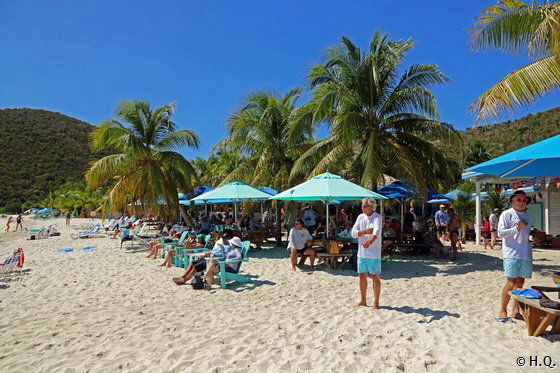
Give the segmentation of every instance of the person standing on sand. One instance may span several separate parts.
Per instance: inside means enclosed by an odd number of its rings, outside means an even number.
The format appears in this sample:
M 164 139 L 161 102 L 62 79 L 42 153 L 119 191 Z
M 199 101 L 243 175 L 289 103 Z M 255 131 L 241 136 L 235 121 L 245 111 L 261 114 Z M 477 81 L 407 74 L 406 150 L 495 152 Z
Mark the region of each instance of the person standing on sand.
M 71 222 L 71 213 L 69 210 L 66 214 L 66 226 L 69 226 Z
M 366 298 L 367 294 L 367 281 L 368 275 L 371 276 L 373 284 L 374 300 L 373 309 L 379 309 L 379 302 L 381 287 L 380 277 L 381 271 L 381 253 L 382 245 L 381 216 L 375 211 L 376 205 L 375 199 L 365 198 L 361 201 L 363 213 L 359 215 L 352 229 L 352 237 L 358 238 L 358 249 L 357 270 L 359 278 L 359 283 L 361 299 L 358 306 L 367 306 Z
M 15 231 L 17 232 L 19 226 L 21 232 L 22 231 L 23 231 L 22 221 L 23 219 L 21 214 L 18 214 L 17 218 L 16 219 L 16 226 Z
M 512 207 L 501 214 L 499 218 L 498 229 L 498 236 L 502 238 L 502 247 L 504 274 L 506 278 L 506 282 L 502 290 L 501 297 L 501 306 L 498 321 L 505 322 L 511 320 L 507 315 L 507 308 L 510 298 L 509 292 L 519 288 L 523 288 L 525 279 L 532 277 L 532 247 L 529 241 L 529 237 L 531 230 L 531 222 L 526 210 L 526 205 L 531 202 L 531 197 L 527 197 L 524 191 L 516 191 L 510 198 Z M 519 304 L 514 301 L 512 312 L 512 316 L 518 318 Z
M 5 231 L 9 233 L 10 225 L 13 221 L 13 217 L 11 216 L 9 216 L 6 224 L 6 227 Z
M 500 209 L 496 208 L 495 208 L 489 218 L 490 226 L 490 233 L 491 237 L 490 246 L 493 249 L 496 243 L 497 237 L 497 231 L 499 219 L 500 211 Z

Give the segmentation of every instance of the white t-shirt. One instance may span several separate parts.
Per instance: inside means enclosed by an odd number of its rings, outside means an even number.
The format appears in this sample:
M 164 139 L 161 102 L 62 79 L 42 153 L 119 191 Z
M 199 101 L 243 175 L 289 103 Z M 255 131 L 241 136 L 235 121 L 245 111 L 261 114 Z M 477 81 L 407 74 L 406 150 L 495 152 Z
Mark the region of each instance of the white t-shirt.
M 288 246 L 287 248 L 289 252 L 293 248 L 300 250 L 305 247 L 306 242 L 312 240 L 313 238 L 307 229 L 303 228 L 299 230 L 292 228 L 289 233 L 288 242 Z
M 491 229 L 497 229 L 499 221 L 498 217 L 496 214 L 492 213 L 489 217 L 489 221 L 491 226 Z
M 503 258 L 515 259 L 532 260 L 532 247 L 529 241 L 529 236 L 531 229 L 531 221 L 527 213 L 515 211 L 512 207 L 502 213 L 499 218 L 498 229 L 498 236 L 502 238 L 502 246 Z M 527 222 L 527 226 L 520 231 L 517 230 L 516 225 L 520 220 L 524 220 Z
M 352 237 L 358 238 L 358 257 L 363 258 L 380 259 L 381 257 L 382 240 L 381 223 L 381 217 L 376 211 L 372 215 L 368 216 L 363 213 L 359 215 L 352 229 Z M 373 228 L 373 231 L 372 235 L 366 235 L 358 237 L 358 232 L 369 228 Z M 362 245 L 369 240 L 374 236 L 378 237 L 366 248 Z

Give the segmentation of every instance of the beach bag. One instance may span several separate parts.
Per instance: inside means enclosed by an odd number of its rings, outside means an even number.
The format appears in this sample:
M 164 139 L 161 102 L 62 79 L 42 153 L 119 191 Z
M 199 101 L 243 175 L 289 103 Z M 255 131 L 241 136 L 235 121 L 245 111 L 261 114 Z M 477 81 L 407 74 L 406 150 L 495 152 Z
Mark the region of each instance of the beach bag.
M 192 277 L 191 284 L 194 290 L 199 290 L 203 289 L 205 285 L 205 281 L 201 275 L 196 275 Z

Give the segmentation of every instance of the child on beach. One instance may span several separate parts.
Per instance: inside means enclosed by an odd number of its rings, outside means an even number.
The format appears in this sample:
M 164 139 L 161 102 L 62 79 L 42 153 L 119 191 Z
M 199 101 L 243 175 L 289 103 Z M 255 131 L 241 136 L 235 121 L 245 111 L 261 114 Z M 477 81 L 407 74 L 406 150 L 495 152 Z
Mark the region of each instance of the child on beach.
M 362 209 L 363 213 L 359 215 L 352 229 L 352 236 L 358 239 L 358 251 L 357 270 L 359 277 L 359 283 L 361 298 L 360 302 L 357 306 L 367 306 L 366 298 L 367 292 L 367 281 L 368 275 L 372 277 L 374 297 L 373 309 L 380 309 L 379 302 L 381 286 L 380 278 L 381 270 L 382 227 L 381 220 L 381 216 L 375 211 L 376 205 L 376 201 L 370 198 L 366 198 L 362 200 Z
M 6 227 L 5 231 L 8 232 L 9 232 L 10 226 L 10 225 L 13 221 L 13 217 L 11 216 L 10 216 L 7 221 L 6 226 Z

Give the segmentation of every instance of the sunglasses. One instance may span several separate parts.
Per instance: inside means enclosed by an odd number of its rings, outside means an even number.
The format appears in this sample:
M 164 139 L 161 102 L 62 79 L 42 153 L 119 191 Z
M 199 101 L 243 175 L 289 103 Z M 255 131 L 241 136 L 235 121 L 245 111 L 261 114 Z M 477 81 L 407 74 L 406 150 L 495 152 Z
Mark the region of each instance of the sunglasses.
M 363 208 L 372 207 L 374 206 L 366 205 L 362 205 L 361 207 Z
M 519 202 L 525 203 L 529 200 L 526 198 L 513 198 L 513 200 Z

